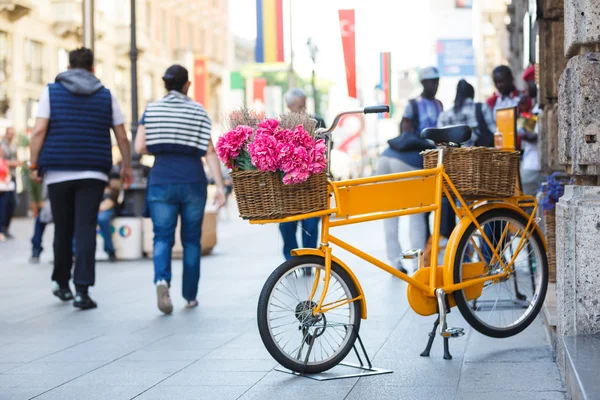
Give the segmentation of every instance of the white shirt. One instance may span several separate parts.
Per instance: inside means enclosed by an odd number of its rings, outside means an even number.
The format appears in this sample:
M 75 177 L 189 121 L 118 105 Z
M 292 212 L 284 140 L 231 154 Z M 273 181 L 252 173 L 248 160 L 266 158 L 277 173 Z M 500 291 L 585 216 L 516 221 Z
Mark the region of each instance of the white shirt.
M 541 164 L 540 166 L 538 143 L 540 142 L 531 143 L 523 140 L 522 144 L 523 148 L 523 156 L 521 164 L 521 168 L 525 170 L 530 170 L 537 171 L 541 170 Z M 532 112 L 538 116 L 538 121 L 535 126 L 534 131 L 535 134 L 538 135 L 538 140 L 539 142 L 539 130 L 541 113 L 541 109 L 537 105 L 533 108 Z
M 44 181 L 46 185 L 74 180 L 89 179 L 95 179 L 104 181 L 108 181 L 108 176 L 104 173 L 97 171 L 47 171 L 44 176 Z M 49 89 L 47 86 L 43 92 L 38 104 L 38 108 L 36 118 L 42 118 L 49 119 L 51 111 L 50 102 Z M 113 126 L 124 124 L 125 120 L 117 99 L 111 92 L 112 114 L 112 118 Z

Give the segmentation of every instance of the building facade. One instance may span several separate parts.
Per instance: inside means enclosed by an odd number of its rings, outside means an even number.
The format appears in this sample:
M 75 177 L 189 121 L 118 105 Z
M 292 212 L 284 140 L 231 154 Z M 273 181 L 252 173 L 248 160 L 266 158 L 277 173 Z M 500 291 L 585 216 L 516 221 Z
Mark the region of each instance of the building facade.
M 228 81 L 231 43 L 228 26 L 228 0 L 173 0 L 168 2 L 157 0 L 138 0 L 136 4 L 138 61 L 138 92 L 139 114 L 147 103 L 160 97 L 165 93 L 161 75 L 170 64 L 179 63 L 186 65 L 194 78 L 193 57 L 205 57 L 208 71 L 205 82 L 208 87 L 206 106 L 213 120 L 219 122 L 225 96 L 223 83 Z M 56 75 L 68 67 L 68 51 L 82 45 L 82 0 L 28 0 L 28 1 L 0 1 L 0 110 L 20 134 L 26 134 L 34 124 L 38 99 L 46 84 L 53 81 Z M 117 94 L 129 125 L 131 121 L 131 74 L 129 54 L 130 48 L 130 3 L 116 0 L 95 1 L 95 73 L 110 90 Z

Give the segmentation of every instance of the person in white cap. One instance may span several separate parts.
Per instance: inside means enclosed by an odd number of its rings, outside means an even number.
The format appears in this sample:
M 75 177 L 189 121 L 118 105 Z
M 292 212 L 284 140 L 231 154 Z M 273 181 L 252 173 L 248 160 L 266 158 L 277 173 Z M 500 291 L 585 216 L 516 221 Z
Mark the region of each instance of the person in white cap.
M 439 74 L 437 68 L 433 67 L 427 67 L 419 70 L 419 78 L 423 87 L 423 92 L 419 97 L 410 100 L 405 110 L 401 123 L 401 132 L 411 132 L 419 134 L 424 129 L 437 126 L 437 121 L 440 114 L 443 110 L 442 103 L 435 98 L 439 85 Z

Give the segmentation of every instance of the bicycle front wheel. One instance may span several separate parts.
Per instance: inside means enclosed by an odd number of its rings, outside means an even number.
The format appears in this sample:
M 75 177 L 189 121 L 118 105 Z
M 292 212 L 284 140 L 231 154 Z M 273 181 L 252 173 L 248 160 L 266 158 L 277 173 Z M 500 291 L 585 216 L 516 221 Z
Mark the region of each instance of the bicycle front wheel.
M 498 338 L 510 337 L 524 330 L 535 319 L 541 308 L 546 294 L 548 281 L 548 269 L 546 253 L 540 236 L 536 230 L 528 237 L 524 234 L 528 221 L 521 215 L 509 209 L 495 209 L 484 213 L 477 219 L 486 236 L 495 248 L 510 272 L 508 276 L 498 282 L 488 281 L 484 283 L 480 295 L 475 298 L 468 288 L 454 292 L 456 303 L 462 315 L 473 328 L 485 335 Z M 493 256 L 490 247 L 485 242 L 482 234 L 472 223 L 465 232 L 459 243 L 454 265 L 454 282 L 458 283 L 487 275 L 492 276 L 503 272 L 503 267 L 499 260 Z M 483 261 L 483 274 L 472 277 L 468 270 L 469 266 Z
M 317 256 L 299 256 L 288 260 L 275 270 L 265 283 L 259 299 L 257 313 L 258 326 L 262 341 L 272 357 L 284 367 L 290 370 L 301 373 L 317 373 L 325 371 L 333 367 L 343 360 L 354 345 L 360 325 L 361 316 L 358 301 L 350 302 L 317 315 L 313 315 L 313 310 L 317 305 L 323 291 L 325 271 L 324 258 Z M 358 290 L 349 276 L 338 264 L 332 263 L 329 287 L 323 304 L 330 304 L 352 299 L 358 297 Z M 310 300 L 313 285 L 317 285 L 315 296 Z M 319 270 L 319 282 L 314 281 Z

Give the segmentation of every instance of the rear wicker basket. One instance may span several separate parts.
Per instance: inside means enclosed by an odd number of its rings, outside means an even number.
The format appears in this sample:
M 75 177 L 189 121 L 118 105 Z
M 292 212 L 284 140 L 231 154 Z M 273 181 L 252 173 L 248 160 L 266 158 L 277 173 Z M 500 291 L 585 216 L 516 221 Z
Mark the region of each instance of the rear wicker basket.
M 267 219 L 277 219 L 289 216 L 304 214 L 327 209 L 327 175 L 323 173 L 311 176 L 305 183 L 290 185 L 283 184 L 281 175 L 277 173 L 254 171 L 239 171 L 231 173 L 232 181 L 239 212 L 241 217 L 248 220 Z
M 547 254 L 549 274 L 549 283 L 556 283 L 556 217 L 555 208 L 544 212 L 545 235 L 548 248 Z
M 519 153 L 482 147 L 472 147 L 468 148 L 445 148 L 443 162 L 445 170 L 461 196 L 472 198 L 493 197 L 509 197 L 514 196 L 518 177 L 518 163 Z M 439 150 L 430 150 L 423 153 L 425 169 L 431 169 L 437 166 Z

